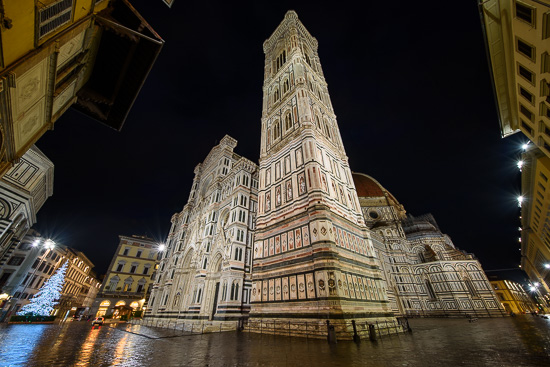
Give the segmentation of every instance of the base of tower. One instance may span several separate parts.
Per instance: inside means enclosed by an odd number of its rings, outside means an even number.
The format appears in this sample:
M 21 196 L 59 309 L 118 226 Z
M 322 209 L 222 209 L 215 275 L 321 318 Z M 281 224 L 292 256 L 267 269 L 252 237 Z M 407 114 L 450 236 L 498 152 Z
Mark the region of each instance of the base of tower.
M 342 318 L 328 319 L 296 318 L 292 317 L 262 318 L 252 317 L 245 321 L 243 325 L 243 331 L 255 333 L 321 339 L 328 339 L 329 341 L 367 339 L 375 340 L 383 336 L 402 333 L 409 330 L 408 322 L 403 318 L 398 319 L 392 316 L 380 316 L 376 317 Z

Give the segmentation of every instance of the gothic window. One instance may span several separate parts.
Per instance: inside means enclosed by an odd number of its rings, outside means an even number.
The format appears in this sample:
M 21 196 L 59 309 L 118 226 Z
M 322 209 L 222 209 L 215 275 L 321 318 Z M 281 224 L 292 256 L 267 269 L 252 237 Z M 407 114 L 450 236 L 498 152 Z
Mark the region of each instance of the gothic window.
M 327 121 L 325 120 L 324 124 L 325 132 L 326 136 L 330 139 L 331 139 L 331 137 L 329 125 Z
M 283 50 L 277 57 L 274 61 L 274 68 L 275 74 L 286 62 L 286 50 Z
M 224 281 L 222 289 L 222 301 L 225 301 L 226 300 L 227 292 L 227 281 Z
M 273 101 L 274 103 L 278 101 L 280 96 L 279 95 L 279 90 L 280 89 L 276 88 L 273 95 Z
M 239 284 L 237 280 L 233 282 L 231 286 L 230 300 L 237 300 L 239 299 L 238 295 L 239 289 Z
M 202 289 L 199 289 L 198 291 L 196 303 L 200 303 L 201 301 Z
M 273 139 L 274 141 L 280 138 L 280 133 L 281 135 L 280 129 L 280 125 L 279 121 L 276 121 L 274 125 L 273 134 Z
M 287 93 L 289 90 L 289 80 L 287 79 L 285 79 L 283 83 L 283 94 Z
M 320 121 L 318 116 L 316 114 L 315 118 L 315 122 L 317 127 L 317 129 L 321 130 Z
M 285 117 L 285 128 L 287 131 L 291 129 L 292 127 L 292 120 L 290 112 L 287 112 L 286 116 Z
M 311 66 L 311 61 L 309 56 L 306 52 L 305 56 L 305 60 L 307 63 L 307 64 Z

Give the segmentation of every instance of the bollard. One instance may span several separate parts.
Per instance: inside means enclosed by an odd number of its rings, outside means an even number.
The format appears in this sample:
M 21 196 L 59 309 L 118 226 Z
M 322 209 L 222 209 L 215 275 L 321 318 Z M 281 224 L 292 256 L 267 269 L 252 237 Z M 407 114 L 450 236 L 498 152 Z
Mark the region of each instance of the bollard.
M 360 343 L 361 341 L 360 337 L 357 332 L 356 321 L 354 320 L 352 320 L 353 332 L 354 332 L 353 339 L 355 343 Z
M 368 324 L 369 332 L 369 339 L 372 341 L 376 341 L 377 338 L 376 335 L 375 325 L 373 324 Z

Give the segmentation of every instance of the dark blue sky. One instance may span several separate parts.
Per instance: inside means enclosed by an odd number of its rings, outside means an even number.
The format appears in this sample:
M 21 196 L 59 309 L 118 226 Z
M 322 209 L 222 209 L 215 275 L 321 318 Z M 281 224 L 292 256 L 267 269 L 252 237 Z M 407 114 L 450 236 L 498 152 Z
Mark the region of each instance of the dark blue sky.
M 330 2 L 326 6 L 316 2 L 243 2 L 238 5 L 225 1 L 200 2 L 177 0 L 171 10 L 159 0 L 133 0 L 132 4 L 167 42 L 121 132 L 116 132 L 74 111 L 69 111 L 37 144 L 55 164 L 54 194 L 39 212 L 36 229 L 69 246 L 82 250 L 94 263 L 99 274 L 105 272 L 118 243 L 118 235 L 145 234 L 163 242 L 168 233 L 171 215 L 181 210 L 187 199 L 195 167 L 226 133 L 238 140 L 237 153 L 258 161 L 264 59 L 262 45 L 281 21 L 288 9 L 296 10 L 301 21 L 319 42 L 319 55 L 352 170 L 371 175 L 385 187 L 414 215 L 433 213 L 442 231 L 450 235 L 457 247 L 476 254 L 486 269 L 516 268 L 520 259 L 518 238 L 519 212 L 515 199 L 519 191 L 519 174 L 515 165 L 522 136 L 501 139 L 477 6 L 474 1 L 454 4 L 404 1 L 382 2 Z M 520 280 L 522 273 L 515 271 L 504 274 Z

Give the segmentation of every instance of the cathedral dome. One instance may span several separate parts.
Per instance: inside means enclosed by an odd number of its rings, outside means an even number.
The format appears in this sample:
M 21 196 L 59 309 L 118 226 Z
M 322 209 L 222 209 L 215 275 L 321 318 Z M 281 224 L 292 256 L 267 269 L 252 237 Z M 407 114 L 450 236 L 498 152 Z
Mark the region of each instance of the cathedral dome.
M 380 184 L 371 177 L 367 175 L 360 173 L 352 173 L 353 180 L 356 188 L 358 197 L 385 197 L 384 190 Z

